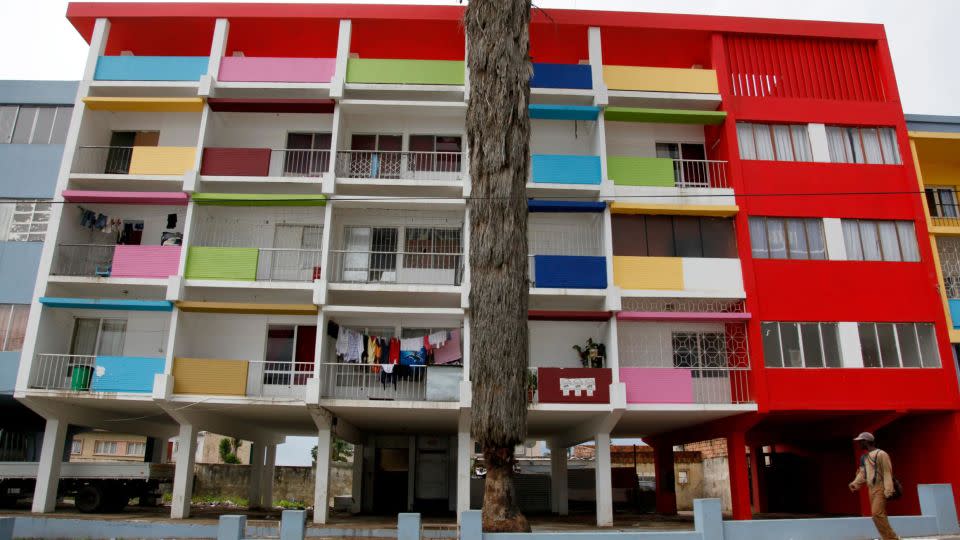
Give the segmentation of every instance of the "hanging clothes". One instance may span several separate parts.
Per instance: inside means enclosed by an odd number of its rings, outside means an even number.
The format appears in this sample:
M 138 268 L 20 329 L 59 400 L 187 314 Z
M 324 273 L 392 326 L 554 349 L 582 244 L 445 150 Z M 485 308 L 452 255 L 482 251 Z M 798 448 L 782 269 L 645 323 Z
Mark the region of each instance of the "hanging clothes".
M 449 331 L 439 331 L 432 333 L 428 336 L 428 341 L 429 345 L 433 348 L 437 348 L 442 347 L 449 338 Z
M 326 332 L 327 332 L 327 336 L 335 339 L 339 339 L 339 330 L 340 328 L 338 324 L 333 321 L 328 321 Z
M 367 363 L 370 364 L 376 363 L 376 338 L 370 335 L 367 339 Z
M 399 339 L 395 337 L 390 339 L 389 348 L 389 364 L 398 364 L 400 357 L 401 343 Z
M 462 360 L 461 337 L 459 328 L 449 332 L 450 338 L 440 347 L 434 353 L 434 363 L 439 365 L 448 364 Z
M 336 352 L 338 356 L 346 357 L 349 352 L 349 336 L 350 330 L 344 327 L 338 327 L 337 331 Z
M 424 338 L 420 337 L 415 338 L 405 338 L 400 340 L 400 347 L 401 351 L 417 351 L 423 346 L 424 342 Z

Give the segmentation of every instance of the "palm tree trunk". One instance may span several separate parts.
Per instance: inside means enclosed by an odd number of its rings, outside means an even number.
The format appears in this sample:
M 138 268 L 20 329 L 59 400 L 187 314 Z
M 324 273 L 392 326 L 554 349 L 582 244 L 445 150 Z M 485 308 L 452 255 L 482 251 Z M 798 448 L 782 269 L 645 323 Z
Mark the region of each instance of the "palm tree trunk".
M 529 524 L 518 508 L 513 493 L 514 450 L 526 437 L 526 377 L 528 362 L 528 329 L 527 202 L 525 186 L 529 175 L 529 81 L 532 71 L 529 56 L 529 21 L 531 4 L 529 0 L 470 0 L 466 11 L 465 24 L 469 46 L 467 62 L 470 72 L 469 100 L 466 119 L 472 187 L 470 202 L 470 253 L 471 379 L 473 390 L 471 433 L 482 449 L 487 470 L 482 516 L 484 531 L 529 531 Z

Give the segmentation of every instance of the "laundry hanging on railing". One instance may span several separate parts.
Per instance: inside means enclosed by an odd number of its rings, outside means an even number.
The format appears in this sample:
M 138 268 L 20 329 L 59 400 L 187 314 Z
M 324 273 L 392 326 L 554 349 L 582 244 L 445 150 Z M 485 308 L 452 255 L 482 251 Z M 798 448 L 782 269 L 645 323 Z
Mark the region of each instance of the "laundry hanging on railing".
M 379 373 L 381 365 L 419 366 L 451 364 L 462 360 L 460 330 L 445 330 L 433 332 L 427 335 L 411 338 L 398 338 L 364 334 L 329 321 L 327 327 L 327 335 L 336 339 L 336 354 L 339 362 L 374 364 L 373 373 Z

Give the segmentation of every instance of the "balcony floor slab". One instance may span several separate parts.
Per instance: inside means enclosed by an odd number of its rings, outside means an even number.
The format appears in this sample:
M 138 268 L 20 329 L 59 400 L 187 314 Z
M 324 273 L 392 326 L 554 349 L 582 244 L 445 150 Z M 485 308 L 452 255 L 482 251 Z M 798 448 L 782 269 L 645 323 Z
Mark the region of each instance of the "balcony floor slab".
M 611 436 L 628 438 L 649 436 L 685 428 L 708 422 L 741 414 L 747 414 L 758 411 L 757 404 L 722 405 L 670 404 L 628 404 L 627 408 L 612 431 Z

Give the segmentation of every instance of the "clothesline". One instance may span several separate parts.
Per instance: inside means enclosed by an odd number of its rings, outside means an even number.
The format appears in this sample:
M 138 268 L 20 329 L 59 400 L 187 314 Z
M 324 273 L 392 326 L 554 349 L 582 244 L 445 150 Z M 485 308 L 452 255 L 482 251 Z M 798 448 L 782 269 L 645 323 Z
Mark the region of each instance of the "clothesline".
M 369 364 L 414 366 L 451 364 L 462 360 L 460 329 L 436 331 L 420 337 L 404 338 L 370 335 L 362 333 L 330 321 L 327 330 L 329 336 L 336 339 L 336 353 L 340 362 L 351 363 L 365 363 Z

